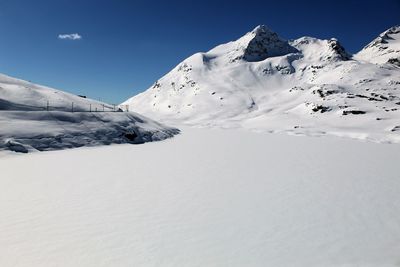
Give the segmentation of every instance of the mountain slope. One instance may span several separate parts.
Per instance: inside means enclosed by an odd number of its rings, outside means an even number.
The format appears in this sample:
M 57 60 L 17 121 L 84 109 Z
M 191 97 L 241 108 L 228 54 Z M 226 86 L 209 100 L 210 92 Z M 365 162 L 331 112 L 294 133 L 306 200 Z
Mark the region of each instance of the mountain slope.
M 112 112 L 114 107 L 105 103 L 81 97 L 55 89 L 38 85 L 0 74 L 0 150 L 7 150 L 22 152 L 52 150 L 85 146 L 103 145 L 115 143 L 141 143 L 166 139 L 178 133 L 177 129 L 168 127 L 135 113 L 121 112 Z M 103 110 L 106 112 L 94 112 Z
M 400 66 L 400 26 L 394 26 L 381 34 L 375 39 L 366 46 L 358 53 L 355 55 L 355 59 L 362 60 L 377 64 L 390 63 Z
M 166 122 L 202 126 L 241 127 L 265 131 L 283 131 L 297 134 L 318 135 L 327 133 L 383 142 L 399 142 L 400 114 L 400 71 L 395 63 L 376 64 L 350 56 L 336 39 L 322 40 L 310 37 L 303 37 L 296 40 L 286 41 L 264 26 L 259 26 L 236 41 L 218 46 L 205 53 L 198 53 L 186 59 L 147 90 L 123 103 L 130 106 L 130 109 Z M 395 51 L 390 56 L 400 55 L 393 48 L 388 48 Z M 375 58 L 374 50 L 369 52 L 371 58 Z
M 6 75 L 0 74 L 0 110 L 24 110 L 28 111 L 39 110 L 46 110 L 48 105 L 51 110 L 71 111 L 72 107 L 76 111 L 95 111 L 96 109 L 99 111 L 103 111 L 103 105 L 105 111 L 110 111 L 114 109 L 114 107 L 105 103 L 87 98 L 75 95 L 48 87 L 39 85 L 29 82 L 11 77 Z

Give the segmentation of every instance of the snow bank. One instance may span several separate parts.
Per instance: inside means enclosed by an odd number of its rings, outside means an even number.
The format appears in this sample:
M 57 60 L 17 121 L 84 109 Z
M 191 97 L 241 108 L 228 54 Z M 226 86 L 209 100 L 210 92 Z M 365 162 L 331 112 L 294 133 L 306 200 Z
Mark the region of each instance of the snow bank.
M 114 143 L 127 143 L 138 144 L 146 142 L 157 141 L 171 137 L 180 131 L 174 128 L 168 127 L 132 112 L 68 112 L 46 111 L 0 111 L 0 150 L 6 149 L 18 152 L 25 152 L 37 150 L 42 151 L 79 147 L 84 146 L 107 145 Z

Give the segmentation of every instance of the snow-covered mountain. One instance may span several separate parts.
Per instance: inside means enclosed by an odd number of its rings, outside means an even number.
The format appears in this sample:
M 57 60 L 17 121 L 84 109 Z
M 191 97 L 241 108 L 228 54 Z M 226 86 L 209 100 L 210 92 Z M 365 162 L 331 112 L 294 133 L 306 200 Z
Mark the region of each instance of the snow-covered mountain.
M 354 56 L 350 55 L 336 39 L 323 40 L 310 37 L 304 37 L 294 40 L 284 40 L 265 26 L 258 26 L 252 31 L 235 41 L 218 46 L 205 53 L 197 53 L 186 59 L 144 92 L 129 99 L 123 103 L 139 113 L 168 122 L 200 126 L 243 127 L 256 130 L 286 132 L 297 134 L 318 135 L 326 133 L 385 142 L 400 142 L 400 69 L 398 65 L 400 54 L 398 47 L 400 40 L 400 27 L 394 27 L 385 32 Z
M 114 106 L 105 103 L 75 95 L 51 88 L 42 86 L 0 74 L 0 150 L 10 150 L 20 152 L 25 152 L 37 150 L 51 150 L 84 146 L 104 145 L 114 143 L 140 143 L 160 140 L 170 137 L 180 132 L 176 129 L 168 127 L 133 112 L 106 112 L 114 110 Z

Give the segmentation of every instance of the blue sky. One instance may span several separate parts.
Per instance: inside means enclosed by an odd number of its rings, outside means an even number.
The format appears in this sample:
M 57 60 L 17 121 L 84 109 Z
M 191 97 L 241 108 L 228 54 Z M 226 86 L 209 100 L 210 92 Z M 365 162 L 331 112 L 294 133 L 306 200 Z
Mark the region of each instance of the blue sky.
M 206 51 L 219 44 L 236 39 L 260 24 L 265 24 L 275 31 L 283 38 L 292 39 L 306 35 L 321 38 L 337 37 L 349 52 L 356 52 L 381 32 L 394 25 L 400 24 L 400 0 L 362 1 L 234 1 L 125 1 L 83 0 L 79 1 L 65 0 L 0 0 L 0 72 L 27 80 L 112 103 L 119 103 L 131 96 L 146 89 L 155 81 L 187 57 L 198 51 Z M 58 34 L 77 33 L 83 37 L 79 40 L 58 39 Z

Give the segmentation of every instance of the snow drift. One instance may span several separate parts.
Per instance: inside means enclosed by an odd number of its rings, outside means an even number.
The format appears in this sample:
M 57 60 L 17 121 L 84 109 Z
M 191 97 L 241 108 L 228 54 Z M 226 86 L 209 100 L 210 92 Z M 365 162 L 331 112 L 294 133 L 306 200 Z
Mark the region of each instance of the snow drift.
M 127 100 L 123 104 L 140 113 L 171 123 L 201 126 L 242 127 L 259 131 L 269 131 L 311 135 L 331 134 L 381 142 L 400 142 L 400 77 L 399 58 L 400 26 L 392 27 L 354 56 L 349 54 L 337 39 L 322 40 L 310 37 L 304 37 L 294 40 L 284 40 L 265 26 L 258 26 L 252 31 L 235 41 L 218 46 L 205 53 L 197 53 L 183 61 L 146 91 Z

